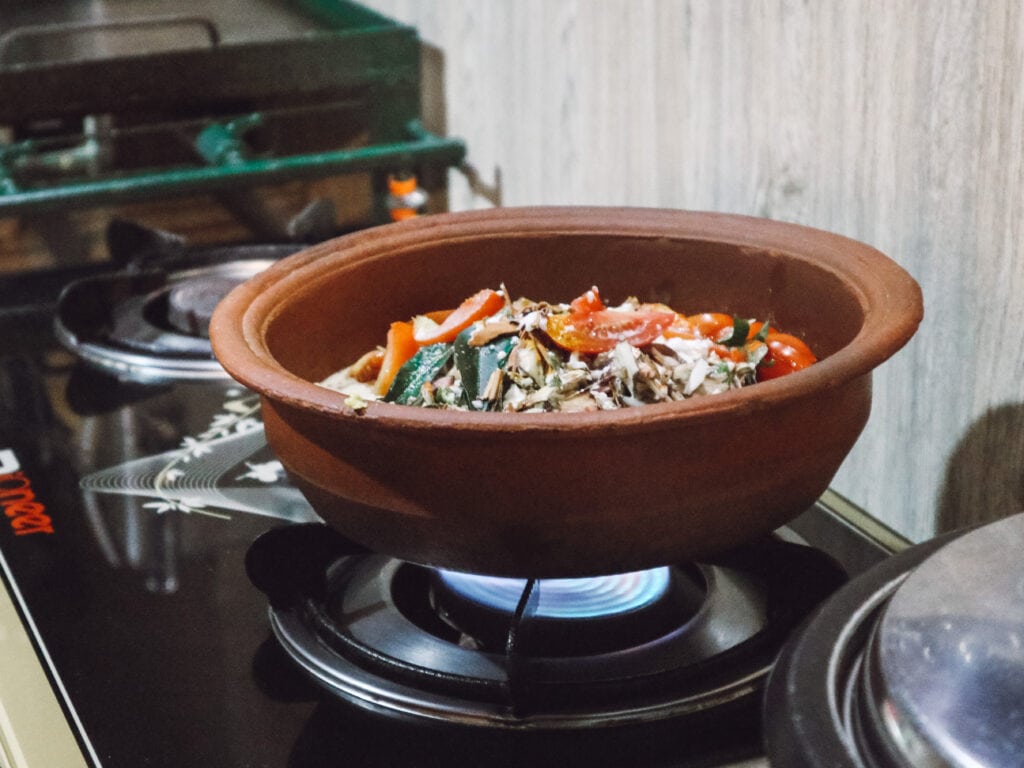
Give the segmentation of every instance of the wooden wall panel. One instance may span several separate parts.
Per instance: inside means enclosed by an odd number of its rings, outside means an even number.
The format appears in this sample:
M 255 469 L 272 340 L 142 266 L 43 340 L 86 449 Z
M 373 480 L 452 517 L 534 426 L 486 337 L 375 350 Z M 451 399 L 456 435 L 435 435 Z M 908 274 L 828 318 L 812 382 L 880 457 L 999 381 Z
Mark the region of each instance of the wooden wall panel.
M 462 209 L 493 204 L 620 204 L 731 211 L 800 222 L 863 240 L 891 255 L 916 277 L 924 288 L 927 318 L 916 339 L 876 374 L 874 412 L 868 427 L 835 481 L 836 489 L 912 538 L 925 538 L 938 530 L 1024 510 L 1024 12 L 1016 0 L 881 1 L 717 0 L 434 0 L 369 0 L 368 5 L 417 27 L 433 54 L 428 63 L 442 77 L 446 129 L 467 140 L 470 162 L 484 185 L 497 185 L 501 194 L 477 195 L 463 176 L 453 176 L 451 207 Z

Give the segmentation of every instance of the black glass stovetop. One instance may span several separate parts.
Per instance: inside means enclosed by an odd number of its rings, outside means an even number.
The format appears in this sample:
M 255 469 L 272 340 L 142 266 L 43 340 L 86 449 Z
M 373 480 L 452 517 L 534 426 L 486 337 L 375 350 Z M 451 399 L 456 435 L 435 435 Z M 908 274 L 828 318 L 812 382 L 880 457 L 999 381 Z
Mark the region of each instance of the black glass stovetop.
M 398 717 L 382 717 L 327 695 L 292 664 L 270 632 L 267 597 L 251 585 L 243 565 L 248 548 L 261 533 L 284 524 L 318 521 L 264 442 L 256 396 L 229 380 L 142 384 L 123 381 L 81 363 L 54 342 L 46 321 L 18 316 L 19 329 L 0 327 L 0 500 L 6 513 L 0 536 L 4 582 L 87 766 L 250 766 L 559 764 L 718 765 L 758 753 L 757 712 L 745 712 L 704 730 L 715 733 L 716 751 L 712 756 L 654 747 L 673 738 L 673 724 L 640 731 L 602 730 L 570 737 L 467 729 Z M 883 548 L 815 506 L 794 527 L 847 550 L 836 554 L 852 572 L 887 556 Z

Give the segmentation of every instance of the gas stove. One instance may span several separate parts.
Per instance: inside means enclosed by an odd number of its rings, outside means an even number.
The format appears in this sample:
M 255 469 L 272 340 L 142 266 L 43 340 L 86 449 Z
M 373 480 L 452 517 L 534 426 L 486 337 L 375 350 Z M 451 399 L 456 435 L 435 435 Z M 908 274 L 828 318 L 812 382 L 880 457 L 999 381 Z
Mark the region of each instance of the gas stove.
M 763 763 L 762 698 L 776 656 L 824 598 L 908 543 L 832 492 L 776 534 L 704 563 L 679 563 L 646 572 L 579 580 L 512 580 L 434 570 L 366 551 L 327 529 L 289 481 L 264 440 L 258 398 L 229 379 L 212 360 L 202 326 L 216 295 L 276 254 L 231 251 L 176 254 L 169 263 L 70 276 L 54 304 L 55 275 L 9 277 L 0 288 L 11 300 L 0 317 L 0 497 L 8 522 L 0 536 L 4 591 L 0 598 L 5 651 L 0 662 L 0 732 L 13 765 L 451 765 L 730 765 Z
M 350 2 L 133 3 L 69 1 L 0 11 L 0 212 L 49 246 L 53 269 L 0 276 L 0 531 L 0 766 L 391 766 L 478 765 L 795 766 L 1020 765 L 1024 683 L 1019 601 L 1024 518 L 914 546 L 831 491 L 780 531 L 705 561 L 582 580 L 513 580 L 433 569 L 366 550 L 325 526 L 289 479 L 265 440 L 258 397 L 229 379 L 212 356 L 204 325 L 225 290 L 305 243 L 423 211 L 425 188 L 444 191 L 440 173 L 463 162 L 462 142 L 428 133 L 420 123 L 420 46 L 415 31 Z M 215 236 L 208 248 L 113 217 L 111 208 L 140 200 L 191 224 L 215 200 L 247 233 Z M 359 175 L 358 204 L 320 186 L 291 195 L 293 185 L 336 175 Z M 74 208 L 98 212 L 108 251 L 100 256 Z

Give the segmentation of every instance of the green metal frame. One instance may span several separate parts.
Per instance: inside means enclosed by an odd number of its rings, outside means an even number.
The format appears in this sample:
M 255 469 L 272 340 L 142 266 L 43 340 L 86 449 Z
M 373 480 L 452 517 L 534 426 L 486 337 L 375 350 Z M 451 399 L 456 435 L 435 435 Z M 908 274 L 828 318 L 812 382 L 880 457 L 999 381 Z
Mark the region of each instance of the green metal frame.
M 36 189 L 20 189 L 11 179 L 0 174 L 0 214 L 33 213 L 94 205 L 105 205 L 236 188 L 240 185 L 255 186 L 301 179 L 313 179 L 370 170 L 388 170 L 414 168 L 424 165 L 453 166 L 461 162 L 465 154 L 464 144 L 458 140 L 438 137 L 423 130 L 414 122 L 406 126 L 407 140 L 350 149 L 266 159 L 244 159 L 233 162 L 81 181 Z
M 300 93 L 313 100 L 333 90 L 354 93 L 365 106 L 368 140 L 365 146 L 268 158 L 252 156 L 245 150 L 244 133 L 263 119 L 259 112 L 210 123 L 196 139 L 197 165 L 66 179 L 56 183 L 18 184 L 18 166 L 39 148 L 31 139 L 0 146 L 0 216 L 112 204 L 370 171 L 376 200 L 375 217 L 384 221 L 387 174 L 427 167 L 452 167 L 466 157 L 463 141 L 429 134 L 420 124 L 420 41 L 416 31 L 355 3 L 342 0 L 291 0 L 288 5 L 323 26 L 319 32 L 290 40 L 196 51 L 174 51 L 157 57 L 125 57 L 114 60 L 49 65 L 37 72 L 30 66 L 0 70 L 0 124 L 17 117 L 38 118 L 57 108 L 70 115 L 117 113 L 122 109 L 174 109 L 176 105 L 192 110 L 247 99 L 256 101 Z

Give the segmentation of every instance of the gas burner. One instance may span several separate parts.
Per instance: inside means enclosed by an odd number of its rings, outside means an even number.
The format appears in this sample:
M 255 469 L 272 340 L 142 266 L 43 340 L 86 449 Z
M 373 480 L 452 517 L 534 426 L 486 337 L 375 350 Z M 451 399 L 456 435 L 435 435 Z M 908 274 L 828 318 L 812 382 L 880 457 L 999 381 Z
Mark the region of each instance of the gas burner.
M 767 628 L 764 588 L 751 576 L 726 568 L 667 569 L 676 585 L 647 606 L 669 614 L 676 603 L 684 605 L 674 626 L 665 628 L 663 619 L 645 628 L 643 615 L 634 616 L 634 643 L 621 643 L 623 613 L 615 608 L 583 619 L 575 638 L 568 618 L 561 622 L 541 612 L 548 588 L 542 580 L 521 588 L 522 601 L 537 600 L 536 613 L 484 609 L 474 623 L 464 605 L 461 622 L 453 623 L 437 594 L 438 572 L 379 556 L 368 556 L 336 565 L 331 575 L 328 599 L 307 602 L 301 611 L 274 611 L 271 622 L 282 644 L 318 681 L 353 701 L 435 719 L 516 727 L 578 728 L 656 719 L 700 711 L 754 694 L 774 655 L 754 652 L 746 663 L 731 663 L 727 669 L 713 669 L 712 658 L 751 641 Z M 465 631 L 466 624 L 493 629 L 473 636 Z M 605 583 L 629 581 L 637 575 L 601 578 Z M 574 589 L 584 596 L 591 586 L 581 580 Z M 622 645 L 614 650 L 596 650 L 603 644 Z M 504 617 L 505 633 L 493 632 Z
M 253 581 L 271 597 L 270 623 L 283 650 L 326 691 L 362 708 L 382 714 L 506 730 L 575 732 L 605 726 L 634 726 L 695 717 L 756 702 L 783 640 L 821 598 L 845 579 L 832 559 L 813 549 L 772 538 L 714 563 L 676 565 L 643 572 L 583 579 L 517 580 L 441 571 L 369 553 L 325 557 L 288 551 L 288 541 L 275 547 L 274 536 L 295 534 L 302 526 L 269 532 L 250 549 L 248 564 Z M 299 576 L 279 571 L 301 561 Z
M 662 567 L 639 572 L 578 579 L 550 579 L 533 585 L 531 597 L 537 601 L 531 615 L 530 644 L 546 656 L 568 656 L 616 651 L 654 641 L 672 631 L 683 621 L 696 615 L 705 601 L 707 585 L 704 575 L 696 571 Z M 431 573 L 431 607 L 458 633 L 460 643 L 479 648 L 501 651 L 506 643 L 509 626 L 528 586 L 527 580 L 438 570 Z M 763 604 L 750 605 L 752 618 L 763 614 Z
M 184 380 L 226 379 L 227 375 L 213 356 L 207 330 L 213 308 L 226 293 L 271 264 L 270 259 L 238 259 L 170 272 L 158 269 L 119 272 L 85 278 L 72 283 L 61 293 L 55 320 L 57 339 L 86 363 L 126 380 L 150 383 Z
M 905 551 L 854 580 L 828 601 L 784 652 L 767 688 L 766 709 L 768 752 L 774 764 L 808 768 L 827 765 L 854 764 L 876 768 L 914 766 L 1019 766 L 1024 738 L 1024 609 L 1020 600 L 1024 576 L 1019 553 L 1024 544 L 1024 513 L 971 531 L 941 537 Z

